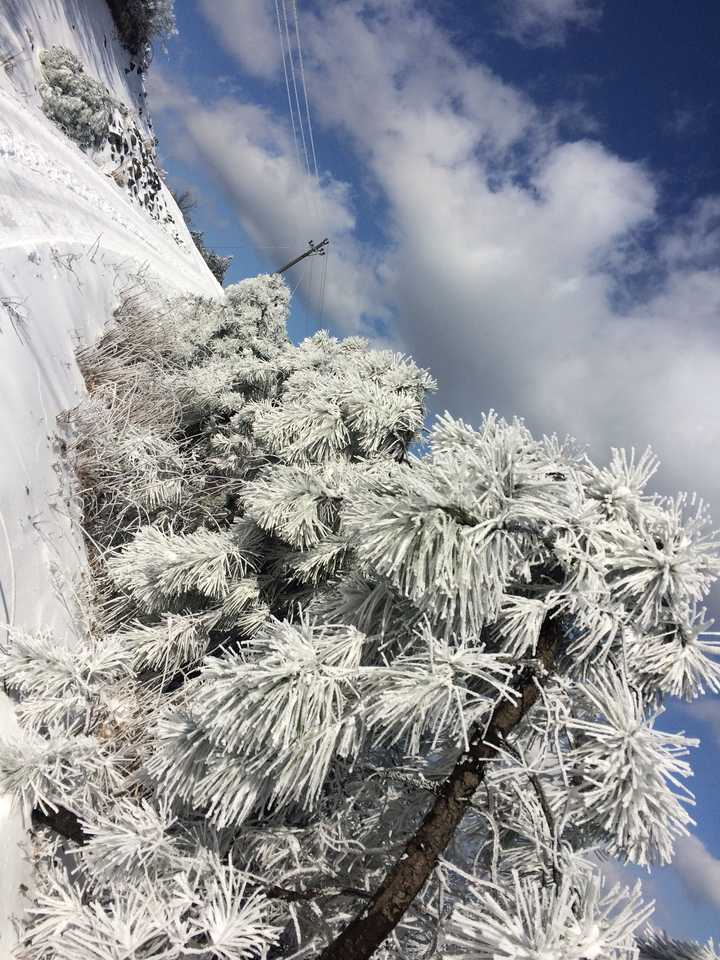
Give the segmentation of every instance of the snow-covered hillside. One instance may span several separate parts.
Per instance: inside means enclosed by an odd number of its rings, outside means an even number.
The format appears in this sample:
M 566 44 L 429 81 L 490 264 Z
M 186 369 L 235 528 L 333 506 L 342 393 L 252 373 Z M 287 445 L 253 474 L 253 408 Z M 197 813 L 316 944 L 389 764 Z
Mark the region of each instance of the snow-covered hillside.
M 67 635 L 72 629 L 72 589 L 85 561 L 82 539 L 66 505 L 65 481 L 58 463 L 57 415 L 76 404 L 84 388 L 74 357 L 77 346 L 93 341 L 110 317 L 120 290 L 136 282 L 139 273 L 151 279 L 159 293 L 185 291 L 221 297 L 221 290 L 194 246 L 172 198 L 164 187 L 163 199 L 172 220 L 161 224 L 119 183 L 72 142 L 43 114 L 38 86 L 43 76 L 39 53 L 56 44 L 74 51 L 88 75 L 102 81 L 115 99 L 129 108 L 131 121 L 151 137 L 141 79 L 117 40 L 106 0 L 4 0 L 0 7 L 0 410 L 0 626 L 9 623 L 22 629 L 52 628 Z M 0 960 L 11 957 L 13 931 L 8 917 L 23 906 L 19 888 L 24 872 L 22 848 L 25 836 L 20 814 L 3 797 L 0 801 Z M 0 733 L 13 729 L 12 707 L 0 692 Z

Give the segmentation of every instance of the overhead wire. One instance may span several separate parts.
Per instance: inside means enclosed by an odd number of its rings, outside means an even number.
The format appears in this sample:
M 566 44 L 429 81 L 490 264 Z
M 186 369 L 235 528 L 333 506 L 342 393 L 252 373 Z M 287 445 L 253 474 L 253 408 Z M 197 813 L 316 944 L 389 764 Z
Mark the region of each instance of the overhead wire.
M 320 182 L 315 141 L 311 118 L 300 31 L 297 0 L 290 0 L 297 54 L 295 59 L 293 53 L 288 13 L 286 0 L 275 0 L 276 18 L 280 42 L 284 76 L 295 149 L 298 165 L 302 170 L 304 158 L 304 175 L 302 179 L 302 190 L 306 212 L 315 229 L 320 227 L 321 216 L 318 201 Z M 319 298 L 314 296 L 315 276 L 314 265 L 310 264 L 308 299 L 319 301 L 319 316 L 321 321 L 324 312 L 327 271 L 327 251 L 325 251 L 325 259 L 319 279 Z M 302 284 L 307 275 L 307 263 L 292 292 Z M 296 59 L 304 109 L 304 118 L 301 105 L 296 66 Z M 311 197 L 308 203 L 308 191 Z
M 298 169 L 303 170 L 302 181 L 302 194 L 306 217 L 310 220 L 310 204 L 308 200 L 307 184 L 310 177 L 309 159 L 299 98 L 286 3 L 285 0 L 275 0 L 276 17 L 280 42 L 287 97 Z M 298 127 L 302 144 L 302 156 L 298 137 Z M 293 96 L 291 92 L 291 81 L 294 94 L 295 103 L 293 106 Z M 304 270 L 301 279 L 306 274 Z
M 319 186 L 319 178 L 315 145 L 310 115 L 309 104 L 302 51 L 302 47 L 300 37 L 299 20 L 297 8 L 297 0 L 292 0 L 292 5 L 295 23 L 295 29 L 301 80 L 304 98 L 308 131 L 312 154 L 315 178 Z
M 313 170 L 315 178 L 315 183 L 319 193 L 320 182 L 315 142 L 310 113 L 309 102 L 300 34 L 299 19 L 297 4 L 297 0 L 291 0 L 294 22 L 302 91 L 304 100 L 306 121 L 313 162 Z M 328 264 L 327 258 L 329 250 L 325 249 L 324 254 L 324 260 L 320 280 L 320 299 L 319 320 L 321 325 L 324 312 L 326 283 Z M 315 209 L 319 219 L 319 212 Z
M 287 13 L 284 0 L 282 0 L 283 17 L 281 17 L 279 0 L 275 0 L 275 6 L 276 20 L 280 45 L 282 63 L 295 153 L 298 169 L 303 167 L 296 127 L 300 126 L 302 136 L 302 119 L 300 114 L 296 83 L 288 30 L 287 25 Z M 293 79 L 293 86 L 295 90 L 298 107 L 296 123 L 290 84 L 290 75 L 291 74 Z M 292 293 L 293 294 L 304 277 L 305 271 L 303 271 Z M 266 249 L 280 249 L 283 245 L 266 245 Z M 307 211 L 307 196 L 305 190 L 305 184 L 303 180 L 303 193 Z M 283 19 L 285 24 L 285 35 L 283 35 Z M 288 71 L 288 58 L 290 62 L 290 73 Z M 308 165 L 306 152 L 306 172 Z
M 307 271 L 309 261 L 313 258 L 308 258 L 304 263 L 301 275 L 297 282 L 289 294 L 291 299 L 298 288 L 304 278 Z
M 325 303 L 325 295 L 327 271 L 329 251 L 328 246 L 325 249 L 322 272 L 321 285 L 320 300 L 319 323 L 318 325 L 321 330 Z
M 281 49 L 281 53 L 289 110 L 295 150 L 298 163 L 300 166 L 300 155 L 290 89 L 286 60 L 285 47 L 282 30 L 278 0 L 275 0 L 275 8 Z
M 298 63 L 299 64 L 301 85 L 305 109 L 305 117 L 307 125 L 308 138 L 310 145 L 316 189 L 319 193 L 320 184 L 316 150 L 309 105 L 309 101 L 300 34 L 299 19 L 297 4 L 297 0 L 291 0 L 292 11 L 294 21 Z M 325 259 L 320 274 L 320 292 L 319 296 L 320 306 L 319 316 L 321 321 L 324 310 L 324 296 L 327 268 L 327 259 Z M 316 218 L 320 220 L 317 197 L 314 192 L 313 196 Z M 312 297 L 314 290 L 314 269 L 311 268 L 310 280 L 311 288 L 310 292 Z M 323 254 L 326 258 L 327 251 Z
M 290 63 L 296 107 L 305 159 L 305 166 L 306 174 L 310 177 L 310 166 L 304 130 L 302 122 L 297 82 L 290 38 L 286 5 L 285 0 L 281 0 L 285 25 L 285 30 L 288 55 Z
M 258 249 L 265 250 L 293 250 L 297 249 L 297 243 L 287 244 L 260 244 L 254 243 L 250 244 L 232 243 L 213 243 L 213 247 L 217 249 L 246 250 Z

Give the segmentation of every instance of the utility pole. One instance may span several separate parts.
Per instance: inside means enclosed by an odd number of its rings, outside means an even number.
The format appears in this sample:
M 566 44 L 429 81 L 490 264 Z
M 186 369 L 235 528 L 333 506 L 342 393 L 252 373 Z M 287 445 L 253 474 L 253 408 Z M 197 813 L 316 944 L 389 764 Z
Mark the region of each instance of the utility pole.
M 325 249 L 324 249 L 329 242 L 328 238 L 324 238 L 319 244 L 315 245 L 312 240 L 309 243 L 309 249 L 277 270 L 276 274 L 282 274 L 305 258 L 315 254 L 321 256 L 325 256 Z

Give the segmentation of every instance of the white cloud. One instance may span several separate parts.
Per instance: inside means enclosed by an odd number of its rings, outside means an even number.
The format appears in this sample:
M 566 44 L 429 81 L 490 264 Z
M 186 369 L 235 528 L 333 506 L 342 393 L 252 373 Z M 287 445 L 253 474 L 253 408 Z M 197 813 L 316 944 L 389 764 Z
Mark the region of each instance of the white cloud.
M 685 219 L 663 232 L 655 258 L 628 240 L 641 231 L 659 231 L 654 178 L 641 164 L 625 161 L 595 141 L 560 142 L 555 121 L 483 65 L 469 61 L 411 0 L 350 0 L 303 13 L 302 24 L 314 117 L 320 128 L 335 130 L 354 151 L 369 185 L 382 204 L 385 241 L 373 251 L 357 241 L 349 189 L 328 178 L 321 192 L 325 205 L 317 234 L 333 233 L 326 315 L 347 332 L 361 328 L 363 315 L 393 316 L 392 332 L 401 346 L 430 368 L 440 381 L 440 403 L 473 422 L 490 406 L 507 415 L 525 415 L 534 431 L 570 432 L 602 458 L 610 446 L 653 445 L 664 462 L 659 479 L 665 493 L 689 486 L 720 507 L 719 361 L 720 271 L 713 253 L 717 239 L 716 201 L 708 197 Z M 307 218 L 301 201 L 303 176 L 283 124 L 228 100 L 222 106 L 182 105 L 177 114 L 206 161 L 227 188 L 248 231 L 259 243 L 276 242 L 290 230 L 305 243 Z M 614 304 L 615 286 L 650 268 L 657 277 L 644 299 L 622 313 Z M 553 6 L 557 16 L 575 7 Z
M 281 65 L 280 43 L 274 12 L 265 0 L 250 0 L 244 3 L 239 0 L 198 0 L 201 10 L 215 29 L 218 40 L 227 51 L 235 56 L 248 72 L 267 79 L 275 75 Z
M 678 841 L 673 864 L 689 896 L 720 909 L 720 861 L 709 852 L 699 838 L 692 835 Z
M 322 17 L 306 13 L 304 30 L 314 67 L 312 93 L 326 123 L 342 126 L 358 136 L 360 145 L 371 151 L 413 152 L 447 164 L 462 162 L 479 147 L 502 149 L 519 140 L 536 113 L 531 101 L 480 64 L 469 62 L 448 40 L 429 15 L 422 13 L 412 0 L 351 0 L 328 6 Z
M 720 262 L 720 195 L 713 195 L 698 199 L 690 213 L 679 221 L 673 234 L 665 238 L 661 248 L 662 255 L 673 266 L 688 266 L 692 269 L 699 267 L 707 268 Z
M 700 940 L 717 934 L 716 917 L 712 908 L 717 905 L 720 888 L 712 886 L 717 883 L 717 872 L 720 862 L 712 856 L 697 838 L 692 836 L 676 842 L 676 858 L 671 866 L 653 867 L 650 871 L 614 860 L 599 861 L 598 866 L 608 886 L 618 884 L 631 889 L 640 881 L 644 903 L 654 903 L 654 910 L 649 922 L 651 927 L 666 931 L 669 936 L 683 940 Z
M 684 712 L 703 723 L 707 724 L 710 728 L 717 743 L 720 747 L 720 698 L 710 698 L 706 697 L 687 705 L 683 706 Z
M 301 253 L 310 238 L 316 242 L 328 235 L 332 235 L 332 281 L 326 285 L 324 300 L 328 316 L 350 317 L 357 327 L 363 313 L 372 311 L 374 316 L 383 316 L 382 310 L 374 309 L 380 297 L 376 275 L 378 254 L 354 239 L 355 218 L 348 185 L 327 175 L 320 183 L 306 173 L 304 164 L 298 159 L 288 128 L 265 109 L 229 96 L 207 105 L 192 94 L 190 90 L 158 69 L 153 72 L 150 92 L 155 110 L 170 111 L 175 122 L 175 136 L 163 145 L 186 162 L 190 151 L 234 200 L 234 212 L 248 237 L 260 248 L 269 246 L 282 248 L 281 260 L 289 259 L 289 252 Z M 321 288 L 318 281 L 309 289 L 306 281 L 313 268 L 319 281 L 318 265 L 309 258 L 289 275 L 293 287 L 300 279 L 313 296 L 316 309 Z
M 598 23 L 602 14 L 602 4 L 597 0 L 500 0 L 498 8 L 504 33 L 521 43 L 531 46 L 553 46 L 562 45 L 566 40 L 568 31 L 573 28 L 590 28 Z
M 661 122 L 661 129 L 668 135 L 682 140 L 686 140 L 705 132 L 708 126 L 708 119 L 711 109 L 711 104 L 699 107 L 695 103 L 691 106 L 680 106 L 670 111 Z

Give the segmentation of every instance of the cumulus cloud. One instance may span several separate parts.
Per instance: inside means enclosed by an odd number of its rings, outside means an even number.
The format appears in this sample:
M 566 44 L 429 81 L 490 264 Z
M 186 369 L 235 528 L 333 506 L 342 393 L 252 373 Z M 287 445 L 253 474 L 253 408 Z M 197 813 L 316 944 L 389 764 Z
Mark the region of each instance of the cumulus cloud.
M 701 108 L 694 104 L 690 106 L 679 106 L 670 111 L 661 123 L 661 129 L 668 135 L 684 141 L 706 131 L 708 126 L 708 116 L 711 110 L 711 103 Z
M 164 145 L 186 161 L 190 150 L 233 200 L 234 212 L 248 237 L 260 248 L 269 246 L 301 252 L 311 238 L 316 242 L 328 235 L 332 235 L 332 279 L 323 292 L 324 306 L 330 316 L 350 317 L 357 328 L 367 311 L 382 319 L 384 310 L 375 308 L 381 297 L 377 276 L 378 254 L 354 237 L 355 217 L 348 184 L 325 174 L 319 182 L 309 175 L 285 124 L 267 110 L 234 97 L 223 97 L 210 104 L 200 100 L 186 86 L 157 69 L 151 79 L 151 93 L 155 110 L 169 112 L 173 117 L 176 135 Z M 306 279 L 313 260 L 306 260 L 290 273 L 291 286 Z M 315 283 L 310 290 L 315 308 L 319 307 L 320 283 Z
M 230 54 L 234 55 L 245 69 L 251 74 L 268 79 L 280 69 L 281 63 L 280 45 L 275 17 L 268 3 L 261 0 L 253 0 L 249 3 L 240 3 L 236 0 L 199 0 L 200 9 L 215 29 L 219 42 Z
M 500 0 L 498 8 L 504 34 L 525 45 L 532 46 L 557 46 L 565 43 L 569 30 L 573 28 L 588 28 L 596 26 L 602 15 L 601 4 L 595 0 Z
M 632 889 L 639 880 L 642 890 L 642 898 L 645 903 L 654 903 L 654 912 L 650 919 L 651 926 L 666 931 L 669 936 L 683 940 L 698 940 L 717 933 L 715 908 L 718 901 L 717 872 L 720 861 L 709 853 L 700 840 L 692 836 L 675 843 L 676 857 L 671 866 L 657 867 L 650 871 L 614 860 L 599 861 L 597 865 L 608 887 L 618 884 Z
M 720 910 L 720 860 L 710 853 L 700 839 L 694 836 L 689 836 L 678 841 L 673 864 L 689 896 L 697 899 Z
M 716 742 L 720 747 L 720 698 L 707 698 L 707 697 L 683 706 L 684 711 L 695 719 L 709 726 Z
M 490 406 L 507 416 L 523 414 L 534 431 L 572 433 L 603 458 L 611 445 L 643 447 L 650 442 L 664 461 L 659 480 L 665 492 L 691 487 L 720 507 L 720 427 L 716 413 L 720 394 L 716 373 L 720 359 L 720 271 L 717 256 L 717 200 L 705 197 L 686 218 L 668 226 L 658 219 L 658 191 L 651 170 L 621 158 L 593 139 L 559 140 L 555 120 L 481 63 L 469 60 L 413 0 L 348 0 L 303 13 L 303 33 L 314 118 L 319 128 L 352 149 L 373 199 L 382 234 L 372 249 L 359 240 L 351 190 L 324 174 L 323 185 L 304 184 L 324 207 L 317 234 L 333 233 L 326 312 L 337 327 L 353 333 L 379 317 L 400 346 L 432 369 L 440 383 L 439 404 L 473 422 Z M 177 115 L 208 165 L 228 190 L 250 234 L 264 244 L 296 227 L 304 245 L 307 219 L 301 202 L 303 176 L 284 125 L 269 114 L 229 100 L 213 105 L 183 103 Z M 636 277 L 650 277 L 641 299 L 632 294 Z M 582 5 L 564 3 L 547 9 L 568 13 Z
M 679 220 L 673 233 L 663 239 L 660 254 L 674 267 L 687 267 L 692 270 L 711 268 L 720 262 L 720 195 L 711 195 L 699 199 L 689 214 Z

